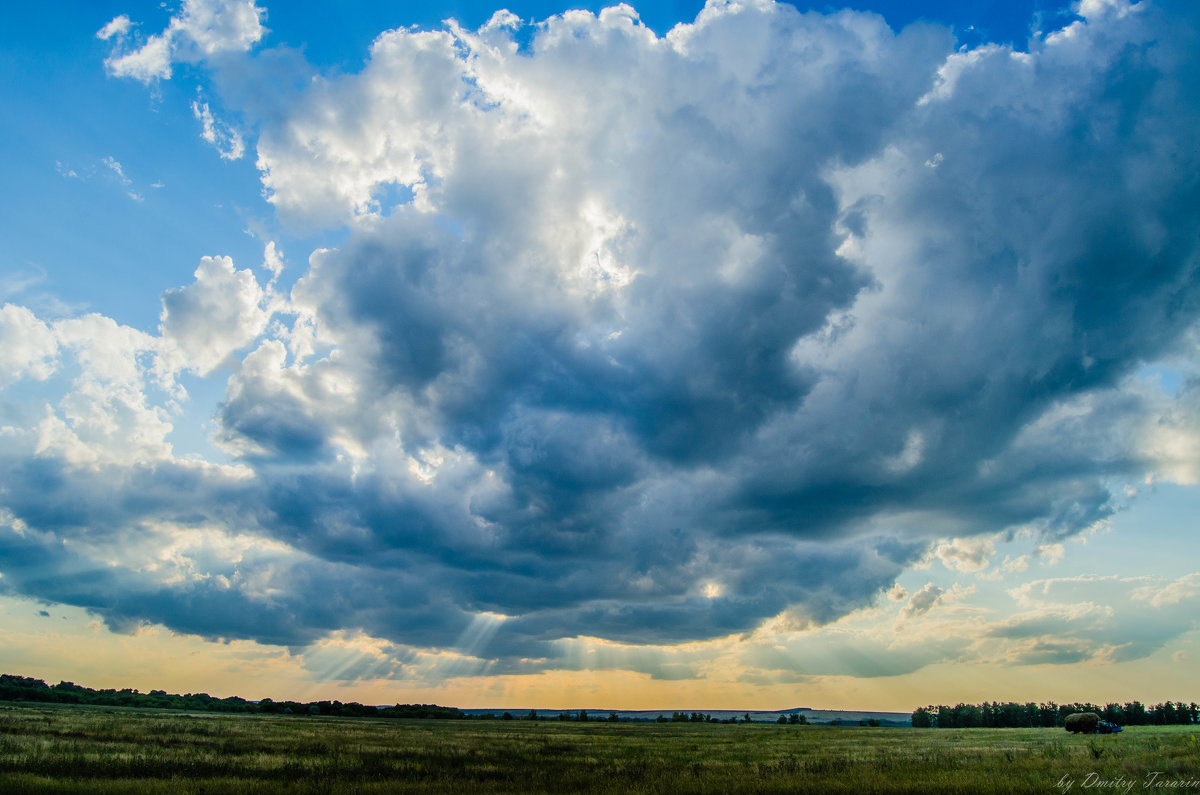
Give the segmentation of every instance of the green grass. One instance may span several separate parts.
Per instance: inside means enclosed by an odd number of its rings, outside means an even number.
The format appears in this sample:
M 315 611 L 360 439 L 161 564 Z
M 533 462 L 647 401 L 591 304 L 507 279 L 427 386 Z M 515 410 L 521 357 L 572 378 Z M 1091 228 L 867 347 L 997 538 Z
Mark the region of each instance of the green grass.
M 756 725 L 585 723 L 505 721 L 411 721 L 180 713 L 107 707 L 0 705 L 0 792 L 158 793 L 162 792 L 347 793 L 426 791 L 470 792 L 846 792 L 1055 792 L 1064 776 L 1075 781 L 1072 792 L 1107 788 L 1082 786 L 1089 774 L 1110 782 L 1123 776 L 1139 792 L 1151 770 L 1174 782 L 1200 779 L 1200 731 L 1195 727 L 1135 727 L 1115 736 L 1076 736 L 1059 729 L 990 729 L 934 730 Z M 1200 792 L 1200 780 L 1184 791 Z

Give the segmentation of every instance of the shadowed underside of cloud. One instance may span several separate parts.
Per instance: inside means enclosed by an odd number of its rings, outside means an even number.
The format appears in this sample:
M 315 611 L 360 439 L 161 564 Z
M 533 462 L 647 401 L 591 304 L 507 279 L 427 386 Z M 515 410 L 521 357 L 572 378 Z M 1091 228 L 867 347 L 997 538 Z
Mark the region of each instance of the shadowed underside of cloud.
M 91 608 L 115 627 L 146 620 L 196 634 L 302 645 L 340 630 L 358 630 L 409 648 L 454 649 L 513 668 L 561 665 L 559 640 L 583 635 L 634 644 L 678 643 L 746 632 L 787 610 L 822 625 L 868 604 L 939 538 L 1031 529 L 1051 541 L 1086 529 L 1116 509 L 1120 485 L 1152 475 L 1187 478 L 1200 449 L 1155 440 L 1197 438 L 1194 385 L 1170 398 L 1132 376 L 1158 357 L 1194 359 L 1200 260 L 1200 92 L 1194 4 L 1093 1 L 1069 27 L 1036 39 L 1027 54 L 996 45 L 956 51 L 948 31 L 918 24 L 897 34 L 868 13 L 802 14 L 783 4 L 708 5 L 695 22 L 657 39 L 627 6 L 559 15 L 535 26 L 529 46 L 517 48 L 515 19 L 499 14 L 481 30 L 389 31 L 379 36 L 362 71 L 294 81 L 304 88 L 236 108 L 257 130 L 258 168 L 280 218 L 301 225 L 350 226 L 346 245 L 318 252 L 288 297 L 223 259 L 205 259 L 194 286 L 166 294 L 161 335 L 83 340 L 19 307 L 4 307 L 1 383 L 39 378 L 63 394 L 34 421 L 4 428 L 0 588 Z M 214 440 L 241 463 L 222 468 L 174 459 L 165 441 L 180 371 L 229 375 Z M 279 65 L 269 54 L 242 54 L 260 35 L 257 11 L 231 4 L 247 26 L 213 64 L 218 89 L 243 99 Z M 210 42 L 199 0 L 187 4 L 189 42 Z M 134 430 L 139 446 L 100 430 L 107 419 Z M 169 59 L 135 75 L 169 78 Z M 941 595 L 930 590 L 911 613 L 926 613 Z

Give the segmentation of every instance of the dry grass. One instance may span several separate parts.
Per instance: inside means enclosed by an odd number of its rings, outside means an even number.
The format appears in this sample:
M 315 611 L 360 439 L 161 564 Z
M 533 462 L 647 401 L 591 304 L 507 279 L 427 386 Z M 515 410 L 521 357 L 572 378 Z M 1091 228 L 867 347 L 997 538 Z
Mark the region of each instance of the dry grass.
M 175 713 L 103 707 L 0 705 L 0 792 L 292 792 L 351 793 L 423 791 L 470 792 L 839 792 L 1056 792 L 1064 776 L 1074 780 L 1073 793 L 1122 778 L 1138 791 L 1153 770 L 1174 782 L 1196 782 L 1183 791 L 1200 792 L 1200 732 L 1194 727 L 1136 727 L 1114 736 L 1075 736 L 1058 729 L 990 729 L 936 730 L 692 724 L 533 723 L 521 721 L 406 721 Z

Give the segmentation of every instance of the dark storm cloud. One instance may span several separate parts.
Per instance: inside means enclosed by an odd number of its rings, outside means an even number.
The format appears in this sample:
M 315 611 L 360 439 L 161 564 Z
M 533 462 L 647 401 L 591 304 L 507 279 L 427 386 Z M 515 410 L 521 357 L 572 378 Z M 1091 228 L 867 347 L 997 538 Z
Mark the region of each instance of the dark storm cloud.
M 258 528 L 250 515 L 218 523 L 215 510 L 203 518 L 173 516 L 176 500 L 167 494 L 133 503 L 129 499 L 119 531 L 92 524 L 87 508 L 64 510 L 54 528 L 38 532 L 19 516 L 0 529 L 0 563 L 5 591 L 87 608 L 120 631 L 144 622 L 160 623 L 174 630 L 214 638 L 250 638 L 268 643 L 301 646 L 342 627 L 345 621 L 418 646 L 451 645 L 470 619 L 440 589 L 434 588 L 418 573 L 357 567 L 295 552 L 254 534 Z M 67 471 L 59 474 L 75 495 L 100 488 L 120 498 L 127 484 L 96 483 L 89 472 Z M 239 510 L 262 500 L 261 496 L 242 491 L 235 494 Z M 204 500 L 216 504 L 235 493 L 209 491 Z M 141 472 L 140 488 L 167 466 Z M 212 529 L 220 524 L 235 528 L 236 536 Z M 190 484 L 204 490 L 203 480 Z

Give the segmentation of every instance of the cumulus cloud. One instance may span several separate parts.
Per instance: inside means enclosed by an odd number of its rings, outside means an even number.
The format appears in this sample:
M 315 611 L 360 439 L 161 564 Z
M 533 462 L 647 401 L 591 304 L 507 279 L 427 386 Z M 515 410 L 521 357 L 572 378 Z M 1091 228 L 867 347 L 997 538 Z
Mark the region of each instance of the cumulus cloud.
M 182 62 L 195 62 L 232 52 L 244 52 L 258 42 L 267 31 L 261 23 L 266 11 L 256 6 L 254 0 L 184 0 L 182 7 L 171 19 L 163 31 L 140 40 L 132 36 L 133 23 L 127 15 L 120 15 L 109 22 L 96 33 L 97 38 L 115 41 L 114 48 L 104 64 L 111 75 L 136 79 L 146 83 L 158 79 L 169 79 L 172 75 L 172 64 Z
M 947 568 L 954 569 L 965 572 L 974 572 L 987 568 L 995 551 L 995 539 L 990 537 L 976 537 L 974 538 L 957 538 L 938 545 L 935 550 L 935 554 Z
M 132 24 L 130 18 L 123 14 L 116 17 L 104 26 L 95 34 L 96 38 L 107 41 L 115 36 L 123 36 L 128 32 Z
M 991 632 L 1007 638 L 1023 638 L 1030 642 L 1056 641 L 1086 649 L 1084 658 L 1115 662 L 1146 657 L 1195 627 L 1196 600 L 1200 594 L 1197 574 L 1189 574 L 1173 580 L 1155 575 L 1127 578 L 1095 575 L 1032 581 L 1013 590 L 1013 596 L 1027 611 L 999 624 Z
M 95 313 L 54 322 L 53 329 L 60 348 L 71 355 L 79 370 L 57 407 L 47 407 L 37 429 L 36 455 L 60 459 L 73 465 L 125 464 L 170 457 L 170 445 L 165 436 L 172 430 L 168 410 L 145 393 L 154 388 L 167 398 L 173 383 L 158 367 L 156 338 Z
M 927 612 L 934 607 L 945 593 L 945 590 L 931 583 L 927 583 L 921 590 L 913 594 L 901 611 L 901 618 L 907 620 Z
M 263 268 L 271 273 L 273 280 L 278 278 L 281 274 L 285 266 L 282 252 L 279 251 L 274 241 L 268 241 L 264 247 Z
M 26 377 L 43 380 L 54 373 L 58 344 L 52 329 L 25 307 L 6 303 L 0 310 L 0 388 Z
M 997 579 L 1006 574 L 1027 572 L 1032 561 L 1039 560 L 1045 565 L 1051 566 L 1061 561 L 1066 554 L 1066 550 L 1063 544 L 1059 543 L 1040 545 L 1032 552 L 1014 557 L 1006 556 L 1005 561 L 991 576 Z
M 1188 601 L 1194 601 L 1196 597 L 1200 595 L 1200 573 L 1194 573 L 1162 585 L 1148 585 L 1135 590 L 1132 595 L 1134 599 L 1148 601 L 1151 606 L 1158 608 L 1175 605 Z
M 1173 400 L 1158 399 L 1163 405 L 1161 410 L 1146 417 L 1144 426 L 1140 430 L 1139 443 L 1142 453 L 1156 462 L 1155 474 L 1163 480 L 1190 485 L 1200 484 L 1200 380 L 1190 376 L 1184 382 Z
M 1063 539 L 1095 525 L 1119 507 L 1123 486 L 1193 454 L 1145 442 L 1146 425 L 1194 423 L 1192 398 L 1153 394 L 1134 375 L 1160 356 L 1184 356 L 1200 303 L 1196 169 L 1200 111 L 1192 3 L 1084 3 L 1080 19 L 1018 51 L 996 45 L 957 50 L 949 31 L 922 23 L 896 33 L 870 13 L 806 13 L 775 3 L 709 4 L 694 23 L 657 38 L 628 6 L 565 13 L 531 26 L 501 15 L 479 30 L 384 31 L 359 72 L 311 76 L 295 93 L 236 108 L 254 129 L 261 181 L 282 221 L 306 228 L 347 226 L 343 244 L 316 252 L 285 302 L 225 258 L 205 258 L 193 284 L 165 295 L 159 337 L 125 334 L 113 363 L 133 370 L 85 389 L 88 369 L 102 364 L 79 327 L 68 340 L 86 379 L 47 418 L 31 458 L 5 457 L 6 475 L 109 496 L 112 546 L 61 545 L 93 525 L 95 506 L 48 508 L 46 487 L 13 503 L 4 587 L 89 607 L 116 623 L 144 619 L 211 636 L 230 615 L 229 635 L 300 644 L 339 631 L 513 670 L 561 665 L 564 638 L 591 637 L 632 647 L 730 637 L 784 614 L 818 627 L 874 603 L 904 569 L 934 554 L 957 571 L 983 571 L 1005 534 L 1030 533 L 1051 560 Z M 264 35 L 256 5 L 192 0 L 160 34 L 108 60 L 113 75 L 168 78 L 172 62 L 236 58 Z M 109 559 L 122 533 L 165 548 L 164 522 L 282 545 L 228 564 L 188 552 L 193 578 L 111 567 L 87 583 L 72 574 Z M 184 467 L 167 445 L 173 374 L 225 367 L 230 373 L 213 434 L 237 469 Z M 1065 658 L 1120 627 L 1097 617 L 1067 649 L 1045 639 L 1071 613 L 1058 606 L 997 629 L 993 638 L 1030 644 L 1027 659 Z M 944 594 L 931 584 L 895 608 L 927 620 Z M 30 348 L 11 371 L 38 377 L 54 351 Z M 138 442 L 124 460 L 97 454 L 136 427 Z M 1152 647 L 1149 637 L 1138 647 L 1110 643 L 1113 658 Z M 37 335 L 37 319 L 14 315 L 23 335 Z M 120 42 L 132 29 L 115 21 L 102 32 Z M 272 244 L 263 259 L 275 277 L 280 263 Z M 88 335 L 117 333 L 94 317 Z
M 237 271 L 228 257 L 204 257 L 196 270 L 193 284 L 165 293 L 159 335 L 148 334 L 95 313 L 45 321 L 25 307 L 7 304 L 0 308 L 0 390 L 26 379 L 47 382 L 46 389 L 17 412 L 25 421 L 5 428 L 8 446 L 4 460 L 11 466 L 22 466 L 22 456 L 34 456 L 44 464 L 56 460 L 63 466 L 110 466 L 116 468 L 172 459 L 172 419 L 187 395 L 177 379 L 182 370 L 208 374 L 262 333 L 271 311 L 271 294 L 261 288 L 249 270 Z
M 929 583 L 902 606 L 888 605 L 824 626 L 778 635 L 770 628 L 755 633 L 747 642 L 729 646 L 719 664 L 735 668 L 741 666 L 770 682 L 802 681 L 813 675 L 889 676 L 908 673 L 938 663 L 977 663 L 1027 666 L 1086 664 L 1104 665 L 1141 659 L 1169 648 L 1193 630 L 1200 575 L 1194 573 L 1174 579 L 1159 577 L 1090 576 L 1036 580 L 1009 590 L 1017 612 L 998 616 L 993 603 L 975 599 L 976 589 L 957 585 L 946 590 Z M 717 645 L 702 656 L 711 660 L 722 652 Z M 897 621 L 892 627 L 880 617 L 895 615 Z
M 249 344 L 263 331 L 268 319 L 268 312 L 264 305 L 266 295 L 250 270 L 236 270 L 230 257 L 211 257 L 205 256 L 195 272 L 195 280 L 191 285 L 169 291 L 163 295 L 160 328 L 162 338 L 174 344 L 183 359 L 177 363 L 177 369 L 187 368 L 204 375 L 226 362 L 233 352 Z
M 1012 660 L 1025 663 L 1064 663 L 1086 660 L 1117 662 L 1140 659 L 1159 650 L 1195 627 L 1195 617 L 1200 597 L 1200 574 L 1193 573 L 1174 579 L 1151 575 L 1139 577 L 1103 576 L 1097 575 L 1032 581 L 1010 591 L 1024 611 L 993 625 L 988 632 L 991 636 L 1017 641 L 1007 647 L 1007 655 Z

